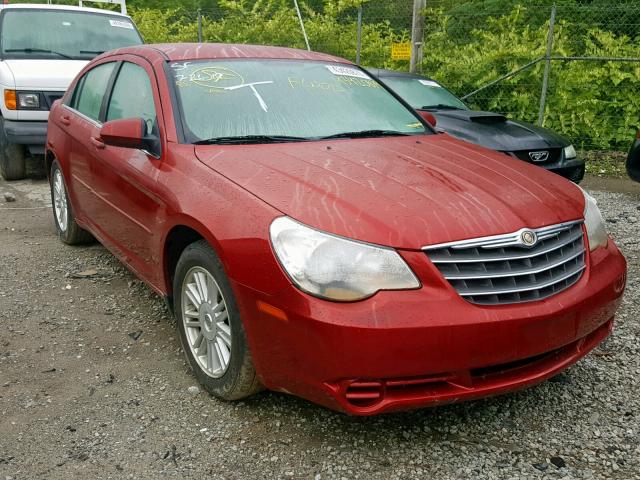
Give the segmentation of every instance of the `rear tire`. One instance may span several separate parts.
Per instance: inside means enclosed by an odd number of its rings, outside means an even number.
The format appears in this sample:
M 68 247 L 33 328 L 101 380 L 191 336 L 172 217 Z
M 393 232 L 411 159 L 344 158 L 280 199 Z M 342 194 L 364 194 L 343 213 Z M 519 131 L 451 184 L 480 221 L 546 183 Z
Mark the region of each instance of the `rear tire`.
M 173 289 L 174 293 L 174 311 L 184 352 L 196 378 L 205 389 L 216 397 L 229 401 L 245 398 L 263 389 L 257 377 L 239 311 L 230 284 L 219 259 L 213 250 L 204 240 L 190 244 L 183 252 L 176 267 Z
M 19 180 L 26 177 L 26 148 L 22 145 L 11 144 L 8 140 L 4 128 L 4 120 L 0 117 L 0 174 L 6 181 Z
M 76 223 L 74 213 L 67 193 L 66 184 L 61 169 L 56 159 L 52 164 L 50 178 L 51 196 L 54 220 L 57 232 L 60 239 L 64 244 L 73 245 L 92 242 L 93 238 L 90 233 L 84 230 Z

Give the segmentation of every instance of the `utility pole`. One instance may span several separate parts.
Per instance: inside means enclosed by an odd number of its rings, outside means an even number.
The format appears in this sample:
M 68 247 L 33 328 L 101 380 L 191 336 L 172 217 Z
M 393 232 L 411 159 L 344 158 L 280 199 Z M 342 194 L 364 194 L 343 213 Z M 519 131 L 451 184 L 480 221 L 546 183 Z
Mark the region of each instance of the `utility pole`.
M 296 11 L 305 42 L 308 51 L 312 51 L 311 50 L 308 37 L 306 31 L 301 13 L 298 2 L 297 0 L 294 0 L 294 3 Z
M 358 8 L 357 25 L 357 29 L 356 52 L 356 64 L 360 66 L 361 58 L 362 36 L 362 24 L 363 8 L 361 4 Z
M 424 15 L 424 11 L 426 7 L 426 0 L 414 0 L 413 15 L 412 26 L 411 47 L 410 70 L 411 73 L 415 73 L 422 61 L 423 55 L 424 27 L 425 20 Z
M 547 39 L 547 45 L 545 59 L 545 67 L 543 77 L 543 84 L 541 93 L 538 120 L 538 125 L 543 126 L 544 122 L 544 118 L 549 79 L 551 67 L 551 57 L 553 49 L 554 37 L 554 31 L 556 16 L 556 3 L 554 2 L 552 7 L 549 27 Z

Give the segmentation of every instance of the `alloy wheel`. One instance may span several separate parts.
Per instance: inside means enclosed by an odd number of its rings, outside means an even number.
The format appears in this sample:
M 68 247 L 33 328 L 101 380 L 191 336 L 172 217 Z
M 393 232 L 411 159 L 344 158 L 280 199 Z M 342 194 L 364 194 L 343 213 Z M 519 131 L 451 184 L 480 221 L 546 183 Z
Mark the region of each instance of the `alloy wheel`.
M 62 232 L 66 232 L 68 227 L 68 221 L 69 215 L 67 201 L 66 191 L 63 178 L 60 170 L 56 168 L 53 179 L 53 200 L 56 219 L 59 227 Z
M 210 273 L 204 268 L 197 266 L 188 271 L 182 285 L 182 319 L 187 340 L 192 354 L 202 371 L 212 378 L 219 378 L 227 371 L 232 352 L 232 335 L 226 302 L 218 284 Z

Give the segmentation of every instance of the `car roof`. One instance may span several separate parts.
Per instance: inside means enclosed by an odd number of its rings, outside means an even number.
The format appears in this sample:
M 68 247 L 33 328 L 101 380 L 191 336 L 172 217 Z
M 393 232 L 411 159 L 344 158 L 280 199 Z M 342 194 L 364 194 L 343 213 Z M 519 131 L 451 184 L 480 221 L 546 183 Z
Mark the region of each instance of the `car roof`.
M 254 59 L 281 59 L 322 61 L 351 64 L 348 60 L 326 54 L 291 48 L 270 46 L 214 43 L 175 43 L 171 44 L 150 44 L 123 48 L 111 51 L 102 56 L 133 54 L 148 57 L 160 55 L 167 61 L 181 61 L 211 59 L 247 58 Z
M 406 72 L 377 68 L 366 68 L 366 70 L 375 76 L 382 78 L 396 77 L 405 78 L 412 78 L 419 79 L 432 80 L 431 78 L 424 75 Z
M 102 14 L 111 15 L 128 18 L 130 18 L 129 16 L 119 12 L 94 8 L 65 5 L 35 4 L 0 4 L 0 10 L 25 9 L 50 10 L 61 10 Z

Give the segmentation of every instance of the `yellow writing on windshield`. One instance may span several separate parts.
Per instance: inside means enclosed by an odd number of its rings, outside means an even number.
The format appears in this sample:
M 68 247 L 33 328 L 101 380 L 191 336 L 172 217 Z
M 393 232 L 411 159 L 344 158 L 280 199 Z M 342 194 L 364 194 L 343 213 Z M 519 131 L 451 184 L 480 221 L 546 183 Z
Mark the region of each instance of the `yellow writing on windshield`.
M 291 88 L 296 89 L 303 88 L 315 90 L 320 91 L 324 91 L 337 93 L 341 93 L 347 91 L 337 82 L 326 82 L 306 79 L 301 77 L 293 77 L 288 77 L 288 82 Z

